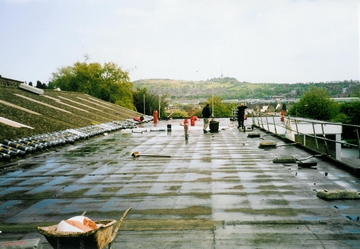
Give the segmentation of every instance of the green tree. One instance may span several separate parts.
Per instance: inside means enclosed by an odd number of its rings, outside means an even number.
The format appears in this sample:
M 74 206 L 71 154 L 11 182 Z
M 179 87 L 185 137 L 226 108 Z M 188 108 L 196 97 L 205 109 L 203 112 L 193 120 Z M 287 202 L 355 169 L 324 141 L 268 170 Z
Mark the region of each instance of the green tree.
M 346 102 L 341 104 L 340 107 L 340 114 L 345 115 L 346 118 L 342 119 L 338 119 L 337 121 L 344 123 L 356 125 L 360 125 L 360 101 L 354 101 L 350 102 Z
M 38 79 L 36 86 L 36 88 L 45 89 L 47 88 L 47 85 L 45 83 L 41 83 Z
M 185 111 L 179 110 L 175 110 L 171 113 L 171 117 L 174 118 L 185 118 L 189 117 L 188 113 Z
M 268 112 L 275 112 L 275 107 L 271 105 L 269 105 L 267 111 Z
M 133 102 L 132 89 L 133 85 L 130 81 L 128 74 L 129 73 L 124 71 L 114 63 L 106 63 L 103 65 L 96 63 L 76 62 L 73 66 L 69 66 L 61 68 L 56 72 L 52 74 L 53 78 L 49 85 L 49 89 L 59 88 L 62 90 L 69 91 L 82 92 L 109 102 L 131 109 L 135 109 Z
M 360 101 L 354 101 L 350 102 L 340 103 L 340 112 L 334 120 L 334 121 L 343 123 L 343 124 L 360 125 Z M 343 129 L 342 134 L 343 139 L 357 139 L 356 135 L 356 128 L 352 126 L 344 125 L 343 125 Z
M 354 87 L 353 94 L 352 93 L 353 97 L 360 97 L 360 85 L 358 85 Z
M 144 113 L 144 102 L 145 104 L 145 115 L 153 115 L 153 111 L 156 110 L 160 113 L 159 114 L 160 118 L 166 118 L 166 115 L 165 108 L 168 104 L 166 100 L 167 95 L 160 95 L 153 93 L 149 92 L 147 88 L 137 88 L 133 93 L 133 99 L 135 107 L 138 112 Z M 158 110 L 159 108 L 159 100 L 160 102 L 160 110 Z
M 147 99 L 148 92 L 147 88 L 137 88 L 136 91 L 133 92 L 133 99 L 134 105 L 137 111 L 146 115 L 150 115 L 150 102 L 146 102 L 145 100 Z
M 212 98 L 211 96 L 208 100 L 207 103 L 209 103 L 211 108 L 214 107 L 212 111 L 214 117 L 229 117 L 232 115 L 232 111 L 231 106 L 226 104 L 222 103 L 222 98 L 215 96 Z
M 304 94 L 298 102 L 291 107 L 289 111 L 289 115 L 320 120 L 329 121 L 333 119 L 338 115 L 339 111 L 339 105 L 335 101 L 331 100 L 325 89 L 321 88 L 312 87 L 309 91 Z

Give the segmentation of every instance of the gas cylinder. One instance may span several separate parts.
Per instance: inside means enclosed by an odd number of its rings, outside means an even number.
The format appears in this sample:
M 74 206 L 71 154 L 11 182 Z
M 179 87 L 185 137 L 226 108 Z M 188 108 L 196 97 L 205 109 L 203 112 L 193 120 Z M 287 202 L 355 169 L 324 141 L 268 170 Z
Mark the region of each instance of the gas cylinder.
M 184 128 L 186 124 L 187 126 L 188 124 L 188 118 L 185 118 L 184 121 Z
M 197 117 L 195 116 L 191 116 L 190 120 L 190 124 L 191 126 L 195 126 L 195 122 L 197 119 Z
M 159 111 L 155 110 L 153 112 L 153 117 L 154 123 L 158 123 L 158 112 Z

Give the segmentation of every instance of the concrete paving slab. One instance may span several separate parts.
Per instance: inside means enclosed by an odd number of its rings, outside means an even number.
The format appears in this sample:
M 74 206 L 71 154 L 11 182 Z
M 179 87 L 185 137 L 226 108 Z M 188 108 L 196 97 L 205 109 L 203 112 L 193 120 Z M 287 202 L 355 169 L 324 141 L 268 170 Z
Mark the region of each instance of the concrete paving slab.
M 196 126 L 189 128 L 189 138 L 185 139 L 184 129 L 179 120 L 161 121 L 155 126 L 151 123 L 144 124 L 142 134 L 121 131 L 64 147 L 51 152 L 18 161 L 16 169 L 0 174 L 0 241 L 22 239 L 30 234 L 34 234 L 37 225 L 51 225 L 86 211 L 88 217 L 94 220 L 107 219 L 118 219 L 128 207 L 132 207 L 123 224 L 112 248 L 359 248 L 360 232 L 360 200 L 342 200 L 326 201 L 316 197 L 316 191 L 323 189 L 354 189 L 360 192 L 360 182 L 358 178 L 320 158 L 314 158 L 317 163 L 316 168 L 303 168 L 293 163 L 272 163 L 273 158 L 291 155 L 298 158 L 307 158 L 310 153 L 295 146 L 281 146 L 274 148 L 258 148 L 261 138 L 248 138 L 246 132 L 237 130 L 235 124 L 226 119 L 220 119 L 219 133 L 202 133 L 202 121 L 197 121 Z M 256 129 L 266 140 L 275 141 L 279 146 L 286 143 L 279 138 Z M 51 248 L 43 236 L 39 235 L 43 248 Z M 130 155 L 137 150 L 141 155 L 135 158 Z M 165 130 L 168 124 L 172 125 L 171 133 Z M 151 153 L 156 156 L 140 156 Z

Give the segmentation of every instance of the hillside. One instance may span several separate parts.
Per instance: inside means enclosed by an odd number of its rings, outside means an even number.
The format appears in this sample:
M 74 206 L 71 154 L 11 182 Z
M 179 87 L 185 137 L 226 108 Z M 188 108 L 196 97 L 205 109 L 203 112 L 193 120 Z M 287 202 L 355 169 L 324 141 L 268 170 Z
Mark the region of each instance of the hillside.
M 146 88 L 158 94 L 164 94 L 173 99 L 181 98 L 184 99 L 206 99 L 213 93 L 215 95 L 224 99 L 247 99 L 251 98 L 255 99 L 260 98 L 265 98 L 273 96 L 282 96 L 286 97 L 299 98 L 312 87 L 325 88 L 328 93 L 331 97 L 350 97 L 354 95 L 356 88 L 360 88 L 360 82 L 351 81 L 310 83 L 283 84 L 271 83 L 261 83 L 257 84 L 246 82 L 239 82 L 234 78 L 226 77 L 224 78 L 216 78 L 204 81 L 191 81 L 164 79 L 150 79 L 134 81 L 134 88 Z
M 120 121 L 137 116 L 142 115 L 134 111 L 97 99 L 85 94 L 76 92 L 65 92 L 61 91 L 45 90 L 44 95 L 38 95 L 18 88 L 13 86 L 0 86 L 0 116 L 25 125 L 30 127 L 17 128 L 4 124 L 0 122 L 0 141 L 7 139 L 13 139 L 58 131 L 71 128 L 78 128 L 88 126 L 94 124 L 104 123 L 112 121 Z

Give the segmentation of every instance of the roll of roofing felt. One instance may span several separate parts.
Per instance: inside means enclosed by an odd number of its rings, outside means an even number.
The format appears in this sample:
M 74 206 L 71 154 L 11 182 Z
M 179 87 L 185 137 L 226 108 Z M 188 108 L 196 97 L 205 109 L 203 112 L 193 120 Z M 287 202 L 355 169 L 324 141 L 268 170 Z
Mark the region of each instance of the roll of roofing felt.
M 359 193 L 355 190 L 321 190 L 317 192 L 317 196 L 320 198 L 328 200 L 345 199 L 360 199 L 360 197 Z
M 277 143 L 272 141 L 263 141 L 265 142 L 260 142 L 259 147 L 259 148 L 268 147 L 276 147 Z
M 249 133 L 248 136 L 249 137 L 260 137 L 261 134 L 260 133 L 252 132 L 253 133 Z
M 281 157 L 273 159 L 273 163 L 296 163 L 296 158 L 295 158 L 291 156 L 289 157 Z

